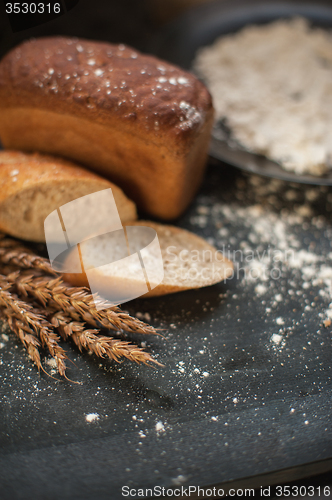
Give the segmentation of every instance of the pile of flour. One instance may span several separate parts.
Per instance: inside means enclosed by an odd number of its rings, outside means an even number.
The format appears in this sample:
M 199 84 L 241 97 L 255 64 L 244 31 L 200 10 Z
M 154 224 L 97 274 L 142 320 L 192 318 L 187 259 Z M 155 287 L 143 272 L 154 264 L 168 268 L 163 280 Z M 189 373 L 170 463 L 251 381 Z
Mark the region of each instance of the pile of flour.
M 232 132 L 233 138 L 246 149 L 252 152 L 262 154 L 279 163 L 284 169 L 301 174 L 308 173 L 320 176 L 332 166 L 332 35 L 326 30 L 310 27 L 307 21 L 300 18 L 289 20 L 281 20 L 264 26 L 248 26 L 236 34 L 221 37 L 211 46 L 200 49 L 194 63 L 194 69 L 205 81 L 213 97 L 217 119 L 223 119 Z

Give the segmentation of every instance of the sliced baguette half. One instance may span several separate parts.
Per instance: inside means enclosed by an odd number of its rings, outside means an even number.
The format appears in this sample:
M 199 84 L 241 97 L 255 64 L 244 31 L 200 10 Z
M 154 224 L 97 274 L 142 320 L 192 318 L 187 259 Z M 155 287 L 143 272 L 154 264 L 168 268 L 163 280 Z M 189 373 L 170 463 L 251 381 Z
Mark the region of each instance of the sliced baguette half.
M 0 230 L 16 237 L 30 241 L 45 242 L 44 227 L 44 221 L 49 214 L 63 205 L 76 199 L 95 192 L 111 188 L 122 223 L 133 220 L 137 217 L 135 204 L 127 198 L 121 189 L 107 180 L 73 163 L 60 158 L 38 154 L 26 154 L 15 151 L 0 151 Z
M 148 221 L 134 221 L 126 223 L 124 227 L 133 226 L 140 226 L 149 227 L 155 230 L 158 236 L 163 261 L 164 275 L 162 282 L 158 285 L 158 278 L 157 261 L 155 277 L 150 272 L 148 282 L 148 292 L 142 297 L 150 297 L 168 294 L 212 285 L 230 277 L 233 272 L 233 264 L 218 250 L 200 237 L 186 230 L 176 227 Z M 87 240 L 80 244 L 81 265 L 93 279 L 95 289 L 97 284 L 98 292 L 104 297 L 112 295 L 125 296 L 132 291 L 133 296 L 143 289 L 146 281 L 141 279 L 141 265 L 129 267 L 127 263 L 123 258 L 123 251 L 115 241 L 111 246 L 107 241 L 107 234 Z M 90 286 L 86 273 L 76 274 L 66 273 L 63 278 L 75 286 Z M 67 258 L 66 267 L 71 265 L 76 257 L 76 253 L 72 252 Z M 159 256 L 152 252 L 149 256 L 150 263 Z M 146 245 L 143 241 L 135 241 L 137 247 L 142 248 Z M 97 261 L 111 264 L 94 267 Z

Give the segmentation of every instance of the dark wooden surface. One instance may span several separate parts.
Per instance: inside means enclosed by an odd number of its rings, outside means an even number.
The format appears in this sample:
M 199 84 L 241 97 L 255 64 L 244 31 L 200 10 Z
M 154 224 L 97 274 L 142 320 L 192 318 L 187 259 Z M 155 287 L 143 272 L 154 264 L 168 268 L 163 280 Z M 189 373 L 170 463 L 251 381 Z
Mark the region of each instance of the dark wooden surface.
M 134 301 L 124 306 L 133 314 L 150 314 L 153 325 L 163 328 L 166 338 L 135 338 L 147 343 L 147 348 L 166 367 L 155 369 L 124 363 L 101 362 L 88 354 L 81 355 L 69 344 L 66 349 L 73 363 L 68 372 L 69 377 L 82 383 L 78 385 L 65 381 L 57 382 L 36 371 L 19 342 L 12 334 L 2 340 L 0 358 L 1 388 L 0 480 L 3 499 L 23 498 L 28 491 L 34 498 L 69 499 L 111 498 L 121 498 L 121 486 L 128 484 L 134 487 L 173 486 L 176 482 L 205 486 L 249 479 L 259 489 L 265 476 L 268 482 L 292 480 L 318 473 L 331 466 L 332 450 L 331 407 L 331 364 L 332 356 L 331 329 L 321 325 L 330 300 L 319 293 L 321 287 L 316 284 L 304 289 L 302 270 L 284 264 L 281 279 L 267 281 L 264 297 L 256 292 L 259 281 L 245 281 L 242 274 L 224 284 L 161 298 Z M 179 225 L 214 241 L 219 249 L 227 242 L 235 252 L 254 230 L 253 207 L 262 206 L 267 221 L 289 219 L 304 203 L 312 212 L 311 216 L 301 216 L 297 223 L 287 226 L 289 237 L 301 242 L 299 250 L 313 248 L 320 260 L 314 264 L 317 274 L 323 265 L 331 265 L 331 232 L 332 188 L 299 186 L 244 176 L 236 170 L 222 165 L 210 165 L 205 183 L 190 210 L 178 221 Z M 281 331 L 283 341 L 279 346 L 273 343 L 272 336 Z M 98 413 L 99 419 L 89 424 L 85 418 L 88 413 Z M 165 430 L 158 433 L 156 426 L 161 421 Z M 285 325 L 277 325 L 276 320 L 280 315 Z M 228 231 L 228 236 L 220 236 L 220 229 Z M 288 200 L 290 190 L 296 202 Z M 202 220 L 202 206 L 207 214 Z M 316 199 L 308 205 L 308 197 Z M 275 300 L 282 293 L 283 301 Z
M 166 339 L 136 337 L 166 367 L 153 370 L 126 362 L 120 365 L 100 361 L 87 354 L 82 355 L 69 344 L 65 347 L 74 365 L 70 366 L 69 377 L 82 383 L 57 382 L 37 372 L 17 339 L 8 330 L 2 333 L 0 355 L 0 487 L 1 499 L 104 499 L 121 497 L 121 486 L 143 487 L 183 485 L 253 487 L 299 480 L 301 484 L 327 484 L 329 477 L 325 471 L 332 468 L 331 394 L 331 329 L 323 326 L 330 299 L 327 285 L 312 284 L 305 289 L 302 270 L 285 263 L 280 280 L 271 280 L 267 283 L 243 280 L 243 275 L 214 287 L 151 300 L 136 300 L 124 307 L 132 313 L 150 314 L 153 325 L 164 329 Z M 269 234 L 269 225 L 284 223 L 288 237 L 300 242 L 297 249 L 313 253 L 318 257 L 313 269 L 318 275 L 324 265 L 331 266 L 331 236 L 332 188 L 292 185 L 254 178 L 225 165 L 211 163 L 203 186 L 191 208 L 177 223 L 212 241 L 220 249 L 227 248 L 241 267 L 242 257 L 235 253 L 255 230 L 255 206 L 266 212 L 268 238 L 251 244 L 252 250 L 259 246 L 277 248 L 281 241 Z M 33 32 L 11 35 L 2 15 L 1 48 L 2 54 L 11 46 L 27 36 L 60 33 L 127 43 L 143 48 L 154 28 L 146 12 L 138 2 L 93 2 L 83 0 L 71 13 L 71 21 L 54 21 Z M 99 419 L 89 424 L 85 418 L 88 413 L 98 413 Z M 276 346 L 271 340 L 274 334 L 282 334 L 282 343 Z M 301 479 L 321 472 L 326 474 L 316 479 Z M 278 317 L 283 318 L 284 325 L 275 324 Z M 162 422 L 164 430 L 158 432 L 158 422 Z

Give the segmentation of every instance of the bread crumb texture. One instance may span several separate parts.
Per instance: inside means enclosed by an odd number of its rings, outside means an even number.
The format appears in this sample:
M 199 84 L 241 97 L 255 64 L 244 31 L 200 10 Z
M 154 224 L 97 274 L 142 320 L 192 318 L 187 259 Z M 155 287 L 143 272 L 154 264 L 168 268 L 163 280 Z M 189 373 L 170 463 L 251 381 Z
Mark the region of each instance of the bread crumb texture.
M 144 291 L 137 294 L 149 297 L 178 292 L 189 289 L 201 288 L 226 280 L 233 273 L 233 265 L 231 261 L 226 259 L 221 251 L 209 244 L 202 238 L 186 230 L 172 226 L 164 225 L 148 221 L 135 221 L 125 224 L 127 231 L 129 226 L 149 227 L 155 230 L 158 236 L 160 248 L 155 246 L 144 247 L 143 240 L 140 239 L 139 232 L 136 233 L 135 246 L 141 248 L 144 252 L 145 264 L 148 264 L 148 279 L 151 290 L 144 295 Z M 110 240 L 109 235 L 105 234 L 87 240 L 81 243 L 80 250 L 85 269 L 89 274 L 89 279 L 98 286 L 98 292 L 102 297 L 112 301 L 114 296 L 119 297 L 126 296 L 142 283 L 142 279 L 145 285 L 145 278 L 142 274 L 142 268 L 139 260 L 128 261 L 124 256 L 120 235 L 116 236 Z M 88 285 L 87 276 L 80 274 L 65 274 L 65 279 L 75 285 Z M 164 275 L 161 284 L 160 279 L 159 262 L 161 257 L 163 262 Z M 150 317 L 138 312 L 136 316 L 146 320 Z M 68 255 L 67 263 L 70 263 L 76 254 L 72 253 Z
M 111 188 L 122 222 L 133 220 L 137 217 L 135 204 L 125 196 L 120 188 L 103 178 L 69 161 L 56 157 L 37 153 L 31 154 L 26 154 L 16 151 L 0 151 L 0 230 L 18 238 L 39 242 L 45 242 L 44 223 L 45 219 L 51 212 L 72 201 L 87 195 Z M 82 214 L 87 219 L 89 214 Z M 90 208 L 89 218 L 93 212 Z M 99 212 L 103 209 L 98 207 Z

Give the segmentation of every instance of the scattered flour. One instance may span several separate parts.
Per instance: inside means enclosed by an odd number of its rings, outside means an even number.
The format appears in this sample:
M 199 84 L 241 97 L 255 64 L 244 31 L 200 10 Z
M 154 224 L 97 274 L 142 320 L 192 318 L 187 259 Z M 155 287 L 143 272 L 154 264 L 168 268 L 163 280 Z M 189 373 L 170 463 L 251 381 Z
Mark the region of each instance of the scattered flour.
M 283 336 L 279 334 L 273 334 L 271 338 L 271 342 L 272 342 L 276 344 L 280 344 L 283 339 Z
M 99 414 L 95 413 L 90 413 L 85 416 L 85 420 L 89 423 L 99 420 L 100 417 Z
M 178 486 L 182 485 L 187 479 L 187 477 L 182 475 L 180 475 L 175 478 L 171 478 L 173 479 L 171 480 L 173 485 Z
M 52 376 L 53 375 L 57 374 L 57 363 L 55 358 L 50 358 L 45 361 L 45 363 L 51 368 L 50 372 Z
M 49 358 L 51 359 L 47 359 L 46 364 L 50 367 L 55 369 L 57 368 L 57 364 L 55 358 Z
M 163 422 L 159 421 L 158 421 L 155 426 L 155 429 L 157 433 L 165 432 L 165 428 Z
M 148 312 L 144 313 L 140 312 L 136 312 L 136 317 L 140 319 L 141 320 L 148 322 L 152 321 L 151 320 L 151 316 Z
M 238 279 L 244 289 L 252 288 L 255 295 L 264 301 L 266 314 L 273 312 L 275 324 L 285 328 L 285 319 L 278 310 L 289 297 L 296 299 L 304 314 L 311 311 L 313 306 L 308 300 L 308 294 L 314 293 L 325 301 L 327 307 L 322 309 L 319 315 L 323 320 L 332 318 L 332 253 L 328 248 L 322 253 L 313 238 L 317 228 L 328 227 L 328 220 L 322 215 L 315 216 L 314 204 L 326 196 L 327 187 L 299 186 L 285 183 L 276 179 L 266 179 L 253 175 L 246 180 L 238 179 L 237 200 L 246 200 L 245 206 L 235 201 L 212 201 L 203 197 L 199 197 L 197 213 L 206 214 L 208 226 L 212 224 L 217 228 L 215 243 L 228 259 L 234 262 L 234 277 Z M 201 227 L 200 220 L 191 216 L 191 225 Z M 332 230 L 325 234 L 326 241 L 332 240 Z M 308 229 L 307 243 L 302 239 Z M 326 209 L 330 212 L 332 208 L 331 203 Z M 285 335 L 279 345 L 284 345 Z
M 330 125 L 332 118 L 332 36 L 327 30 L 311 28 L 306 20 L 299 18 L 289 20 L 282 20 L 263 26 L 248 26 L 238 33 L 222 37 L 216 40 L 212 46 L 203 48 L 198 52 L 194 66 L 196 71 L 206 82 L 212 94 L 218 119 L 223 120 L 230 129 L 235 140 L 248 150 L 264 155 L 278 162 L 287 170 L 293 171 L 299 174 L 308 173 L 320 175 L 332 166 L 332 130 Z M 308 192 L 309 199 L 314 193 Z

